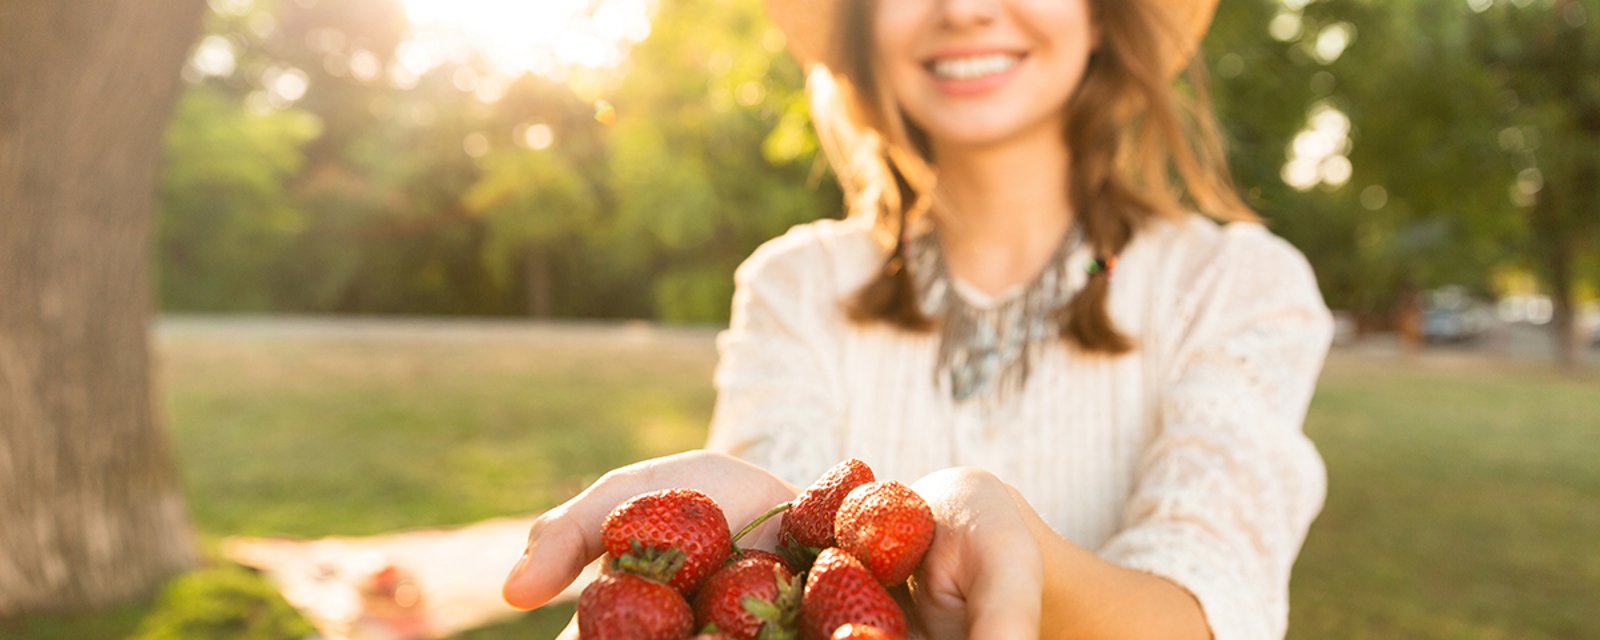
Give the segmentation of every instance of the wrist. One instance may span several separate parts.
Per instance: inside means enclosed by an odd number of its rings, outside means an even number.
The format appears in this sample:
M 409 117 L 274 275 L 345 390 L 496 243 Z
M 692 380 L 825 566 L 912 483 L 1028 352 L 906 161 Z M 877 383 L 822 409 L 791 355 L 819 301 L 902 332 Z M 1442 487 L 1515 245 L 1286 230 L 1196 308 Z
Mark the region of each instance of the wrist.
M 1209 631 L 1197 600 L 1184 588 L 1166 579 L 1117 565 L 1059 535 L 1034 514 L 1028 520 L 1029 528 L 1038 547 L 1043 567 L 1040 638 L 1208 638 Z

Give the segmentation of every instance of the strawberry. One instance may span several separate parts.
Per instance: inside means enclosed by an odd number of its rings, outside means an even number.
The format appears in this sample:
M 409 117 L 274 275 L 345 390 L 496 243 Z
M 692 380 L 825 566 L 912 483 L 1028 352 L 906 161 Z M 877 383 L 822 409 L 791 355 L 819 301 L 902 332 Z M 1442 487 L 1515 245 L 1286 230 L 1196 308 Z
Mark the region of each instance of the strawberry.
M 794 574 L 794 567 L 790 566 L 785 558 L 779 554 L 774 552 L 761 549 L 751 548 L 741 548 L 739 551 L 740 557 L 736 559 L 753 558 L 759 558 L 769 560 L 782 566 Z
M 835 532 L 839 547 L 858 559 L 883 586 L 892 587 L 905 582 L 915 569 L 931 543 L 934 531 L 934 522 L 931 509 L 917 493 L 898 481 L 868 483 L 852 490 L 842 503 L 836 515 Z
M 818 556 L 808 575 L 803 595 L 802 636 L 805 640 L 828 640 L 839 627 L 846 624 L 868 624 L 892 634 L 905 635 L 907 631 L 906 619 L 895 600 L 854 557 L 838 548 L 828 548 Z
M 642 494 L 616 507 L 603 522 L 601 533 L 603 546 L 617 569 L 635 573 L 667 583 L 686 596 L 691 595 L 708 577 L 725 563 L 731 551 L 730 535 L 725 516 L 714 500 L 700 492 L 686 489 L 674 489 Z
M 789 565 L 797 569 L 807 567 L 821 550 L 835 545 L 834 528 L 835 515 L 846 495 L 856 487 L 874 481 L 874 475 L 868 464 L 852 457 L 834 466 L 796 498 L 782 518 L 779 534 L 780 542 L 779 552 L 791 561 Z
M 778 561 L 767 557 L 757 557 L 752 554 L 725 567 L 712 576 L 698 593 L 693 603 L 697 628 L 710 628 L 737 640 L 793 640 L 798 619 L 802 593 L 799 578 L 795 576 Z
M 680 640 L 693 633 L 693 612 L 681 594 L 666 584 L 626 573 L 601 576 L 581 593 L 577 611 L 580 636 L 585 640 Z
M 904 636 L 894 635 L 874 626 L 857 624 L 845 624 L 837 629 L 831 636 L 831 640 L 904 640 Z

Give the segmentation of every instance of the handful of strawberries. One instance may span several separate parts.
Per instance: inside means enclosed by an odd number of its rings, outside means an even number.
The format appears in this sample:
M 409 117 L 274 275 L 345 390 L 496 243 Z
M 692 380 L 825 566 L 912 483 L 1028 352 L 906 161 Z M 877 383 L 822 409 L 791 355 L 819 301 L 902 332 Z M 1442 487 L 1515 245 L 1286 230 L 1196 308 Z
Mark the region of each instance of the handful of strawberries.
M 905 638 L 907 619 L 887 589 L 903 584 L 915 569 L 931 543 L 934 531 L 932 512 L 923 499 L 900 482 L 877 482 L 867 464 L 852 458 L 836 465 L 790 503 L 782 503 L 732 536 L 723 512 L 711 498 L 694 490 L 672 489 L 639 495 L 613 509 L 602 526 L 601 537 L 606 553 L 601 577 L 582 592 L 578 607 L 579 634 L 585 640 L 682 640 L 686 639 L 803 640 Z M 772 516 L 782 513 L 779 553 L 737 547 L 738 540 Z

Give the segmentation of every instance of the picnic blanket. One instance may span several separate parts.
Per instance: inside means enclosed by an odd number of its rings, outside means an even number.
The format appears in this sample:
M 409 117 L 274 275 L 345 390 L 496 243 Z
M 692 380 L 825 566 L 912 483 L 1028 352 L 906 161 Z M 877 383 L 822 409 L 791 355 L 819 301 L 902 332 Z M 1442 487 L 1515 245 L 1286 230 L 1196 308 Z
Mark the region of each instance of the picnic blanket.
M 334 537 L 308 540 L 284 538 L 231 538 L 224 540 L 222 553 L 230 560 L 260 570 L 327 640 L 420 640 L 446 637 L 519 614 L 502 600 L 500 589 L 506 575 L 522 553 L 532 518 L 497 519 L 458 528 L 419 530 L 367 537 Z M 556 601 L 574 601 L 583 586 L 593 579 L 594 566 Z

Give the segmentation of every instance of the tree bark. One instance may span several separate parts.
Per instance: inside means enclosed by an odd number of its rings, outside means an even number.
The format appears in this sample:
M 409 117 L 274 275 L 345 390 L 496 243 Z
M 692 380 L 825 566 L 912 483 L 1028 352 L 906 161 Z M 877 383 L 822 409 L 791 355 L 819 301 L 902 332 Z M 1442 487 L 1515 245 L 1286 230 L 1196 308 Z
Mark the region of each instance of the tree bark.
M 195 561 L 196 552 L 168 442 L 152 394 L 149 328 L 152 306 L 152 221 L 163 132 L 179 89 L 179 68 L 199 31 L 204 1 L 81 0 L 74 2 L 0 0 L 0 617 L 35 611 L 97 607 L 145 594 Z
M 528 318 L 543 319 L 551 317 L 553 304 L 551 262 L 548 248 L 544 246 L 544 241 L 529 241 L 523 252 L 523 265 L 525 308 Z
M 1580 368 L 1583 358 L 1583 349 L 1585 345 L 1580 338 L 1574 279 L 1572 238 L 1551 238 L 1549 245 L 1552 249 L 1546 257 L 1546 264 L 1551 274 L 1551 294 L 1553 313 L 1550 329 L 1558 364 L 1563 370 L 1572 371 Z

